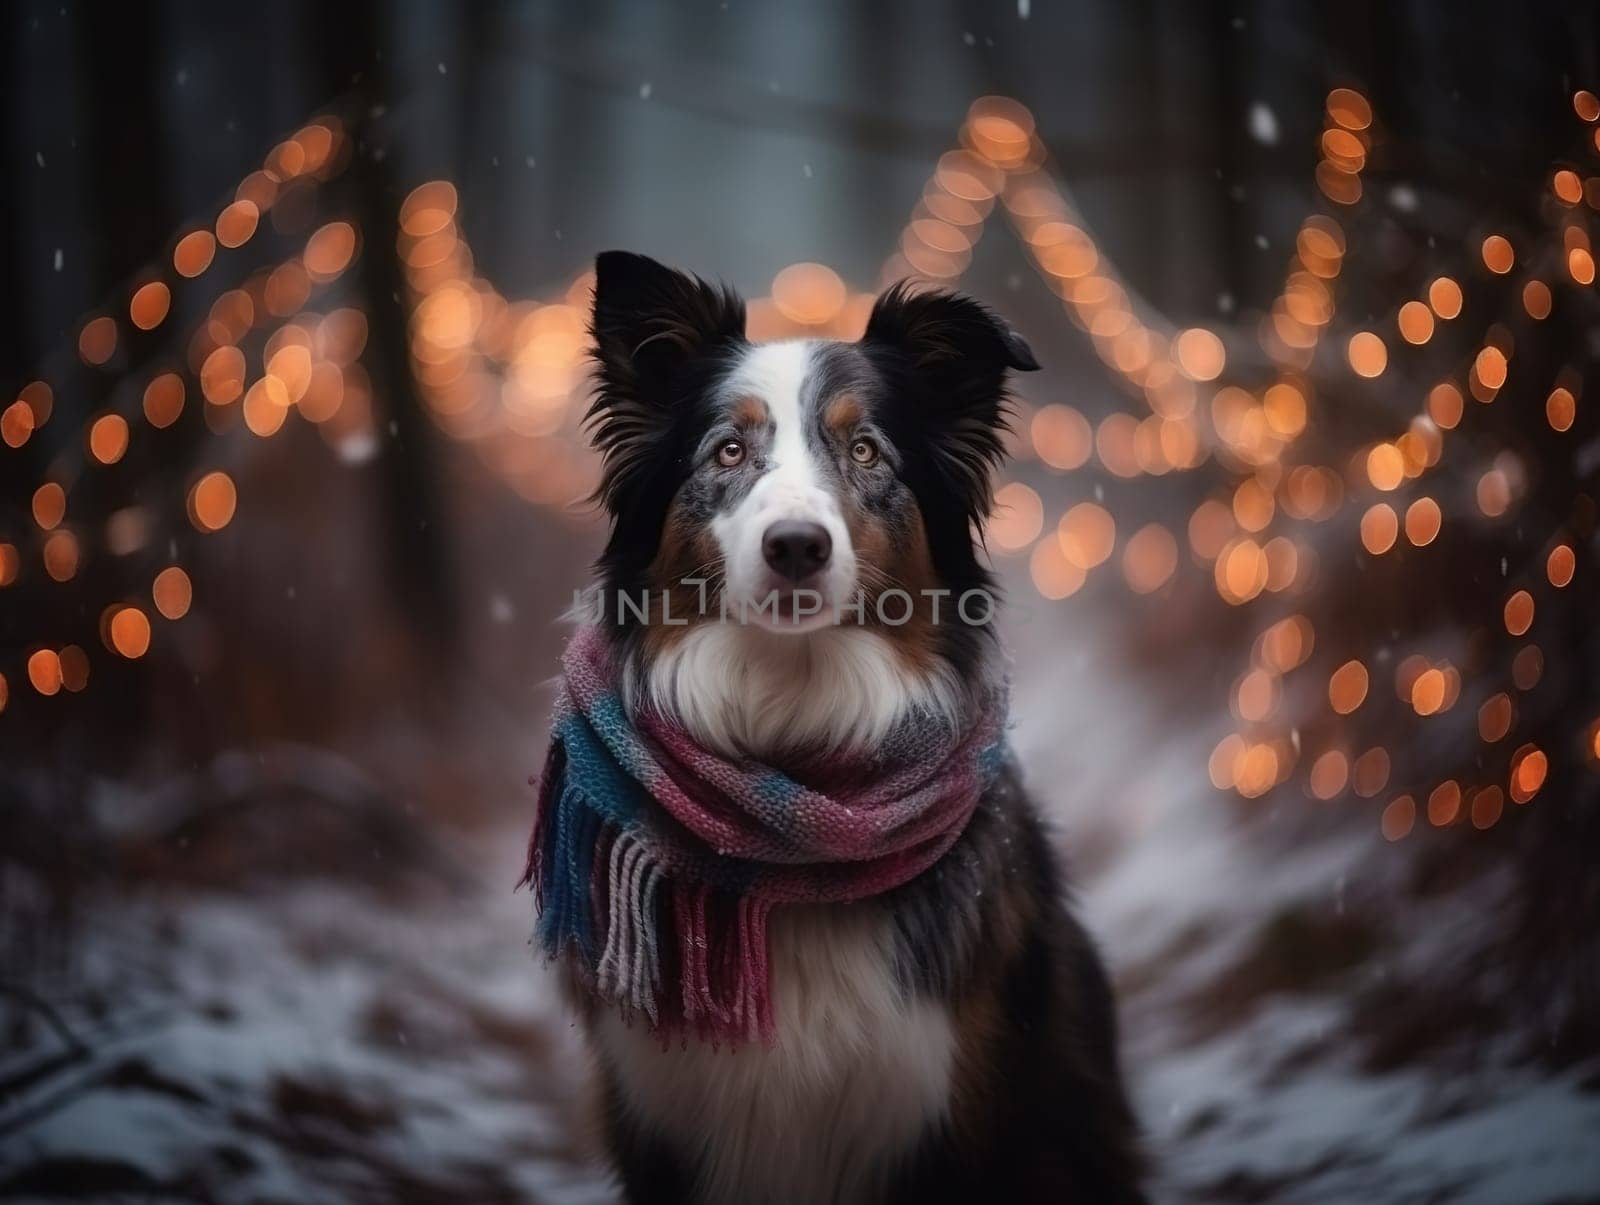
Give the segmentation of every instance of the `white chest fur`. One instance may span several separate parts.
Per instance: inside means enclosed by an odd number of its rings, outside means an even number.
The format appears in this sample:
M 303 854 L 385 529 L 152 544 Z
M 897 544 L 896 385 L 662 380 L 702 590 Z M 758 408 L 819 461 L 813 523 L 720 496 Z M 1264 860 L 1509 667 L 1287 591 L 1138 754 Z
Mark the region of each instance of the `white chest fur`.
M 675 1042 L 667 1048 L 643 1026 L 630 1027 L 610 1012 L 597 1024 L 593 1037 L 620 1079 L 624 1104 L 638 1122 L 698 1164 L 701 1199 L 733 1205 L 870 1201 L 878 1193 L 881 1177 L 947 1109 L 955 1040 L 950 1018 L 938 1001 L 907 998 L 894 978 L 889 921 L 874 905 L 775 909 L 769 926 L 769 953 L 778 1037 L 775 1046 L 713 1049 L 709 1044 Z

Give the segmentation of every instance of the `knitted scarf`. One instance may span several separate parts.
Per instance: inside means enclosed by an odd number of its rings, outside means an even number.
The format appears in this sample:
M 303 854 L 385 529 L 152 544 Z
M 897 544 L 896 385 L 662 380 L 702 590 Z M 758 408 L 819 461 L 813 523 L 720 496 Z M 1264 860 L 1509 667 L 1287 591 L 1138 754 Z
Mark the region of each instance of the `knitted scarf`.
M 954 844 L 1004 761 L 1004 696 L 998 692 L 961 733 L 925 717 L 904 721 L 874 755 L 807 757 L 780 767 L 722 757 L 697 745 L 681 728 L 649 709 L 629 719 L 619 693 L 618 671 L 602 632 L 588 626 L 569 642 L 523 882 L 534 886 L 538 912 L 537 938 L 550 957 L 571 954 L 587 990 L 666 1033 L 691 1031 L 714 1041 L 768 1041 L 775 1037 L 767 955 L 767 921 L 773 906 L 856 901 L 894 889 L 928 869 Z

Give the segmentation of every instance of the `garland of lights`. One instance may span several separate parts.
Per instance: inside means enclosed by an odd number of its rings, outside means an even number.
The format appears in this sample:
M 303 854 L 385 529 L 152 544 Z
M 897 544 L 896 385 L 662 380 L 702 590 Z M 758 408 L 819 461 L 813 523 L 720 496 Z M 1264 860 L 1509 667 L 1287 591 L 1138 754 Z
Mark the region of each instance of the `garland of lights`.
M 1303 583 L 1312 552 L 1272 527 L 1286 517 L 1323 523 L 1342 511 L 1346 478 L 1331 466 L 1282 463 L 1307 428 L 1313 355 L 1332 322 L 1347 238 L 1334 217 L 1315 213 L 1301 225 L 1283 287 L 1255 333 L 1272 381 L 1257 393 L 1219 380 L 1244 345 L 1200 326 L 1179 332 L 1133 294 L 1099 250 L 1067 192 L 1056 182 L 1030 112 L 1015 101 L 990 96 L 972 105 L 956 148 L 941 157 L 879 278 L 882 285 L 906 276 L 944 286 L 961 279 L 998 200 L 1035 267 L 1116 380 L 1149 407 L 1144 419 L 1119 409 L 1093 426 L 1077 409 L 1054 402 L 1025 412 L 1027 442 L 1019 449 L 1056 473 L 1079 469 L 1091 456 L 1119 479 L 1193 470 L 1214 457 L 1242 478 L 1227 498 L 1206 498 L 1189 517 L 1186 542 L 1226 603 L 1240 606 Z M 580 433 L 592 274 L 579 275 L 556 302 L 509 301 L 480 276 L 457 224 L 458 193 L 446 180 L 416 187 L 400 206 L 398 246 L 411 306 L 409 350 L 413 375 L 434 422 L 529 502 L 559 508 L 592 488 L 596 468 Z M 330 221 L 311 233 L 302 252 L 219 297 L 188 345 L 188 368 L 204 399 L 207 427 L 221 434 L 240 418 L 255 436 L 271 437 L 298 411 L 348 460 L 372 454 L 372 394 L 359 360 L 366 339 L 366 316 L 351 307 L 322 315 L 302 310 L 313 290 L 337 280 L 355 258 L 361 235 L 351 221 Z M 1270 733 L 1285 676 L 1308 661 L 1316 638 L 1310 620 L 1293 614 L 1260 632 L 1230 698 L 1248 731 L 1226 735 L 1209 758 L 1212 783 L 1251 799 L 1286 781 L 1300 761 L 1298 732 Z M 208 227 L 184 234 L 171 253 L 176 277 L 198 278 L 224 250 L 247 244 L 283 189 L 331 180 L 346 164 L 350 144 L 337 118 L 318 118 L 274 149 Z M 1074 504 L 1046 536 L 1041 496 L 1019 480 L 999 486 L 989 539 L 1002 554 L 1028 552 L 1032 583 L 1049 600 L 1073 595 L 1116 549 L 1116 520 L 1097 501 Z M 770 296 L 750 302 L 750 337 L 859 336 L 874 301 L 822 264 L 794 264 L 777 274 Z M 1358 451 L 1349 474 L 1388 494 L 1434 467 L 1465 410 L 1463 389 L 1450 379 L 1436 385 L 1402 434 Z M 1374 138 L 1371 105 L 1343 87 L 1329 94 L 1315 183 L 1333 205 L 1355 205 Z M 1526 743 L 1510 757 L 1506 788 L 1442 782 L 1426 798 L 1427 818 L 1440 827 L 1467 816 L 1481 829 L 1499 820 L 1506 795 L 1524 804 L 1538 792 L 1549 766 L 1545 753 Z M 1314 797 L 1377 796 L 1389 782 L 1390 755 L 1379 745 L 1353 759 L 1334 746 L 1313 757 L 1306 787 Z M 1376 558 L 1405 538 L 1419 548 L 1438 538 L 1443 512 L 1426 495 L 1400 514 L 1380 499 L 1359 518 L 1361 546 Z M 46 574 L 63 583 L 76 574 L 81 548 L 67 526 L 68 488 L 50 479 L 31 498 Z M 1163 524 L 1149 523 L 1124 541 L 1122 567 L 1129 588 L 1144 595 L 1162 588 L 1179 568 L 1179 542 Z M 1441 275 L 1391 317 L 1402 342 L 1419 347 L 1464 310 L 1463 286 Z M 1423 717 L 1450 709 L 1462 690 L 1459 670 L 1412 654 L 1396 667 L 1396 693 Z M 83 648 L 34 648 L 25 675 L 40 696 L 84 689 L 90 670 Z M 187 492 L 188 520 L 202 534 L 225 529 L 237 509 L 237 487 L 224 471 L 200 473 Z M 1466 394 L 1487 405 L 1506 382 L 1514 348 L 1508 330 L 1493 324 L 1464 374 Z M 108 650 L 127 659 L 143 657 L 153 637 L 144 607 L 126 600 L 104 608 L 99 629 Z M 0 414 L 0 442 L 19 449 L 52 414 L 50 385 L 33 381 Z M 145 385 L 141 411 L 152 429 L 168 428 L 182 413 L 189 387 L 180 373 L 162 370 Z M 111 411 L 89 420 L 83 446 L 93 463 L 116 464 L 134 436 L 127 416 Z M 1372 679 L 1363 661 L 1350 658 L 1329 675 L 1326 703 L 1337 717 L 1353 714 L 1367 698 Z M 158 615 L 175 622 L 189 612 L 194 591 L 186 570 L 171 563 L 153 577 L 150 598 Z M 130 292 L 127 321 L 142 332 L 157 329 L 169 314 L 173 287 L 148 277 Z M 1506 512 L 1519 489 L 1517 464 L 1503 456 L 1477 482 L 1478 507 L 1491 518 Z M 1389 345 L 1376 330 L 1349 335 L 1344 358 L 1358 378 L 1379 378 L 1389 365 Z M 1575 218 L 1563 227 L 1562 264 L 1573 286 L 1592 286 L 1596 268 L 1586 232 Z M 116 354 L 118 320 L 100 314 L 79 329 L 79 358 L 99 367 Z M 1600 208 L 1600 180 L 1557 168 L 1550 187 L 1560 206 Z M 1566 432 L 1575 421 L 1579 379 L 1563 371 L 1545 403 L 1550 428 Z M 1500 691 L 1479 708 L 1478 731 L 1487 744 L 1506 738 L 1515 720 L 1513 697 Z M 1385 806 L 1380 828 L 1392 840 L 1412 831 L 1418 806 L 1408 793 Z M 1501 619 L 1512 637 L 1531 629 L 1536 602 L 1528 588 L 1506 599 Z M 1513 271 L 1516 252 L 1505 235 L 1490 234 L 1479 249 L 1485 268 L 1500 277 Z M 1564 540 L 1549 551 L 1545 578 L 1557 590 L 1573 581 L 1576 553 Z M 1520 294 L 1527 315 L 1542 322 L 1554 305 L 1550 284 L 1530 277 Z M 1532 689 L 1543 659 L 1530 643 L 1512 663 L 1516 689 Z M 119 511 L 106 526 L 109 547 L 138 547 L 139 525 Z M 239 343 L 272 323 L 254 382 Z M 14 545 L 0 543 L 0 588 L 17 580 L 22 560 Z M 1600 122 L 1600 100 L 1582 90 L 1572 100 L 1581 121 Z M 1585 734 L 1600 760 L 1600 719 Z M 0 711 L 10 694 L 0 673 Z
M 1456 428 L 1464 410 L 1461 388 L 1446 380 L 1430 390 L 1424 410 L 1397 439 L 1364 449 L 1352 461 L 1352 475 L 1363 476 L 1379 492 L 1392 492 L 1439 462 L 1444 431 Z M 1491 828 L 1501 817 L 1507 793 L 1517 803 L 1528 803 L 1542 786 L 1548 770 L 1547 754 L 1528 742 L 1510 756 L 1505 790 L 1493 782 L 1473 789 L 1448 778 L 1429 792 L 1425 809 L 1430 822 L 1440 827 L 1469 816 L 1475 828 Z M 1248 723 L 1269 718 L 1278 693 L 1277 677 L 1303 662 L 1314 640 L 1310 624 L 1298 616 L 1270 627 L 1256 643 L 1252 669 L 1235 684 L 1234 711 Z M 1210 766 L 1213 783 L 1251 798 L 1264 794 L 1294 771 L 1299 745 L 1283 737 L 1255 742 L 1233 733 L 1216 746 Z M 1380 793 L 1389 778 L 1389 754 L 1378 745 L 1351 762 L 1342 749 L 1328 748 L 1313 761 L 1307 787 L 1314 797 L 1331 800 L 1350 785 L 1364 798 Z M 1396 693 L 1422 717 L 1448 711 L 1461 693 L 1461 673 L 1446 660 L 1435 664 L 1415 653 L 1401 660 L 1396 673 Z M 1428 285 L 1427 302 L 1407 300 L 1393 317 L 1402 340 L 1415 346 L 1429 342 L 1438 320 L 1454 320 L 1465 306 L 1460 284 L 1441 276 Z M 1467 390 L 1481 404 L 1491 403 L 1507 378 L 1514 343 L 1506 327 L 1493 324 L 1466 371 Z M 1218 551 L 1218 591 L 1230 601 L 1244 601 L 1260 590 L 1253 541 L 1238 538 Z M 1361 660 L 1351 659 L 1335 670 L 1328 681 L 1328 705 L 1339 715 L 1351 715 L 1366 699 L 1370 675 Z M 1346 192 L 1324 167 L 1356 174 L 1363 161 L 1352 142 L 1331 143 L 1332 127 L 1324 136 L 1325 159 L 1317 178 L 1329 198 L 1344 204 L 1360 198 L 1359 186 Z M 1362 546 L 1375 557 L 1395 546 L 1402 525 L 1392 506 L 1380 501 L 1366 508 L 1359 525 Z M 1478 480 L 1478 507 L 1490 518 L 1504 514 L 1512 501 L 1515 462 L 1502 457 Z M 1377 378 L 1387 367 L 1388 348 L 1379 334 L 1364 330 L 1351 336 L 1345 349 L 1349 366 L 1360 377 Z M 1563 228 L 1564 265 L 1572 284 L 1586 287 L 1594 282 L 1594 262 L 1585 231 L 1574 221 Z M 1406 509 L 1403 531 L 1414 546 L 1423 547 L 1438 537 L 1442 516 L 1437 502 L 1424 495 Z M 1575 417 L 1577 378 L 1564 370 L 1546 402 L 1546 418 L 1554 432 L 1570 430 Z M 1491 745 L 1509 734 L 1515 709 L 1510 696 L 1500 691 L 1480 707 L 1478 732 Z M 1271 495 L 1246 499 L 1247 479 L 1233 499 L 1233 513 L 1242 528 L 1264 528 L 1272 516 Z M 1408 793 L 1389 802 L 1380 825 L 1391 841 L 1410 833 L 1417 817 L 1417 803 Z M 1505 601 L 1502 617 L 1507 633 L 1518 638 L 1531 628 L 1535 602 L 1529 590 L 1518 589 Z M 1558 540 L 1546 557 L 1546 576 L 1552 588 L 1563 589 L 1573 580 L 1576 562 L 1572 544 Z M 1510 274 L 1516 259 L 1507 237 L 1491 233 L 1479 249 L 1485 267 L 1497 276 Z M 1518 690 L 1531 690 L 1542 674 L 1542 653 L 1528 644 L 1516 656 L 1511 672 Z M 1552 312 L 1550 285 L 1534 277 L 1524 284 L 1520 297 L 1528 317 L 1541 322 Z M 1560 205 L 1573 209 L 1586 195 L 1575 173 L 1562 167 L 1551 172 L 1551 188 Z M 1330 96 L 1330 125 L 1366 129 L 1371 111 L 1338 104 Z M 1578 92 L 1573 106 L 1585 122 L 1600 118 L 1600 105 L 1588 92 Z M 1595 756 L 1600 759 L 1599 721 L 1586 734 Z M 1600 207 L 1600 179 L 1586 191 L 1592 207 Z M 1340 479 L 1332 470 L 1313 469 L 1336 489 Z M 1334 159 L 1339 147 L 1352 156 L 1347 162 Z M 1234 563 L 1241 548 L 1246 549 L 1246 566 Z M 1259 525 L 1248 520 L 1264 508 Z
M 268 437 L 281 428 L 293 408 L 332 435 L 371 419 L 364 376 L 356 362 L 365 340 L 365 317 L 355 309 L 323 315 L 300 311 L 313 290 L 337 280 L 355 258 L 358 235 L 352 222 L 332 221 L 312 232 L 301 253 L 218 297 L 188 345 L 188 366 L 206 403 L 204 417 L 209 431 L 224 434 L 240 419 L 257 436 Z M 262 168 L 246 177 L 211 226 L 191 230 L 175 241 L 171 256 L 173 275 L 184 280 L 199 278 L 214 264 L 219 247 L 229 251 L 247 245 L 280 195 L 295 186 L 315 187 L 343 171 L 350 147 L 338 118 L 318 117 L 272 150 Z M 70 486 L 58 478 L 74 477 L 69 453 L 31 496 L 31 515 L 42 536 L 41 559 L 47 576 L 62 584 L 76 577 L 83 552 L 78 535 L 67 525 Z M 25 660 L 25 674 L 42 696 L 81 691 L 88 683 L 91 662 L 81 645 L 34 647 Z M 187 490 L 186 511 L 193 528 L 206 535 L 229 525 L 237 507 L 237 488 L 227 472 L 201 472 Z M 124 599 L 102 609 L 98 630 L 107 650 L 131 661 L 146 655 L 153 637 L 150 616 L 141 603 Z M 45 381 L 33 381 L 0 414 L 0 438 L 9 448 L 22 448 L 53 414 L 55 393 Z M 89 419 L 77 456 L 93 465 L 110 466 L 124 459 L 135 433 L 129 417 L 112 408 Z M 181 417 L 190 390 L 182 374 L 164 369 L 152 375 L 139 398 L 143 417 L 153 431 L 169 428 Z M 150 273 L 133 286 L 127 302 L 128 323 L 141 332 L 156 331 L 171 313 L 172 286 Z M 186 616 L 193 602 L 193 583 L 182 565 L 169 564 L 154 575 L 149 589 L 154 611 L 171 622 Z M 104 313 L 87 319 L 79 329 L 77 351 L 85 365 L 104 368 L 116 354 L 122 331 L 116 318 Z M 105 531 L 105 546 L 117 554 L 135 551 L 147 541 L 149 516 L 136 507 L 112 514 Z M 239 342 L 275 319 L 282 321 L 265 340 L 262 375 L 246 390 L 247 364 Z M 21 573 L 21 557 L 13 544 L 0 544 L 0 586 L 12 585 Z M 0 711 L 9 699 L 9 684 L 0 673 Z

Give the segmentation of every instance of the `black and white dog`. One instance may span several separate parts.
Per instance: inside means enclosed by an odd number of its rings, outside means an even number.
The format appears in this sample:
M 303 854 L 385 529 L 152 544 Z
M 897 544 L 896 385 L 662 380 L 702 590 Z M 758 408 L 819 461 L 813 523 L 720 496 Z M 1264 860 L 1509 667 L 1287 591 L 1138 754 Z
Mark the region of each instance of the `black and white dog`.
M 1027 345 L 978 302 L 947 293 L 891 289 L 877 303 L 862 341 L 747 342 L 744 305 L 735 295 L 631 253 L 599 255 L 593 321 L 600 381 L 590 420 L 605 465 L 599 493 L 613 524 L 599 568 L 602 597 L 668 595 L 674 621 L 608 624 L 624 667 L 626 705 L 662 709 L 710 750 L 769 762 L 794 749 L 868 750 L 912 711 L 955 720 L 1003 671 L 987 608 L 954 609 L 951 601 L 993 585 L 974 550 L 1002 448 L 1007 370 L 1037 368 Z M 858 904 L 778 908 L 770 920 L 770 963 L 778 1042 L 733 1048 L 662 1039 L 600 1004 L 579 1002 L 600 1072 L 605 1138 L 630 1201 L 758 1203 L 996 1201 L 1140 1202 L 1136 1126 L 1119 1073 L 1112 993 L 1091 941 L 1065 908 L 1063 876 L 1014 773 L 990 790 L 954 848 L 932 869 L 895 891 Z M 870 603 L 839 623 L 834 609 L 894 586 L 916 601 L 908 621 L 886 623 Z M 727 621 L 728 604 L 757 603 L 776 588 L 797 601 L 802 587 L 832 606 L 745 611 Z

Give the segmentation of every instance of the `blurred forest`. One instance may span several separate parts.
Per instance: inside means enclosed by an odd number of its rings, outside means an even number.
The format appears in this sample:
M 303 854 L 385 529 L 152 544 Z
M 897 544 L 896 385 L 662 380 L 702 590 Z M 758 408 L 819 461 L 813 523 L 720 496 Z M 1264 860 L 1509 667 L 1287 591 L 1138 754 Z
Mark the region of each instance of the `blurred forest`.
M 757 3 L 97 5 L 53 2 L 8 8 L 0 393 L 0 1197 L 43 1199 L 609 1201 L 615 1193 L 586 1157 L 579 1050 L 528 941 L 532 904 L 515 893 L 565 610 L 602 538 L 582 427 L 589 262 L 618 245 L 730 282 L 751 299 L 752 337 L 855 336 L 879 287 L 906 276 L 972 291 L 1017 324 L 1046 369 L 1026 379 L 988 543 L 1008 592 L 1019 754 L 1055 825 L 1120 988 L 1129 1063 L 1165 1201 L 1600 1201 L 1600 682 L 1596 238 L 1600 191 L 1600 14 L 1421 3 L 1293 10 L 1260 3 Z

